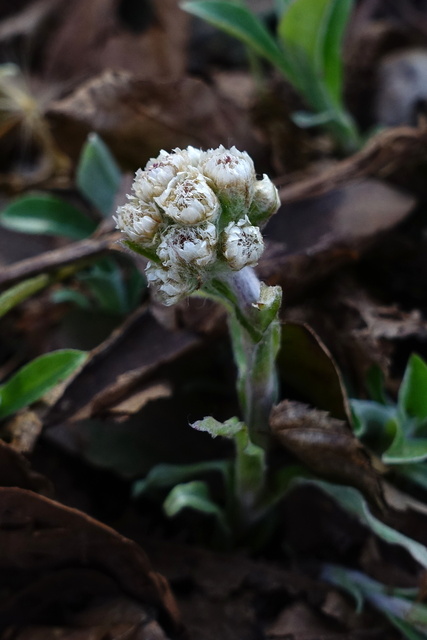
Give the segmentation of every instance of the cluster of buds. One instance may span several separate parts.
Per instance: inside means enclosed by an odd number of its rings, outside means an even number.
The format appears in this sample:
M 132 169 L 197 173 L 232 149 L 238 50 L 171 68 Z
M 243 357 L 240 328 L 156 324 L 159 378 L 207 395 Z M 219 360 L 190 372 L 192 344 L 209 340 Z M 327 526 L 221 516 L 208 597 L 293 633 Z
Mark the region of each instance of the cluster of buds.
M 132 187 L 133 195 L 128 196 L 128 202 L 118 209 L 115 219 L 117 226 L 127 237 L 126 244 L 149 258 L 146 274 L 149 285 L 153 287 L 158 298 L 166 305 L 173 304 L 197 290 L 208 280 L 225 268 L 238 271 L 247 266 L 256 266 L 264 247 L 260 227 L 280 206 L 277 189 L 265 174 L 261 180 L 257 179 L 252 159 L 246 152 L 240 152 L 234 147 L 227 149 L 222 146 L 205 151 L 189 147 L 168 153 L 162 150 L 157 158 L 149 160 L 144 170 L 137 170 Z

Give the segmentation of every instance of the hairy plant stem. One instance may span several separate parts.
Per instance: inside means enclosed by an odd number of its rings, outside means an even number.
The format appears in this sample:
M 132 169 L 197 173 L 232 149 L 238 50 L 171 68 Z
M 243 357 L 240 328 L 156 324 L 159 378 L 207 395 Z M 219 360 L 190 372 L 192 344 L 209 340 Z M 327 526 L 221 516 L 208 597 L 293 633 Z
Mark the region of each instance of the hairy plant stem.
M 253 269 L 248 266 L 240 271 L 234 272 L 226 270 L 220 272 L 204 286 L 204 290 L 209 296 L 221 301 L 229 310 L 229 324 L 234 356 L 237 368 L 237 390 L 244 421 L 249 430 L 251 441 L 267 450 L 269 443 L 269 417 L 272 407 L 277 400 L 278 387 L 275 362 L 280 343 L 280 327 L 278 316 L 282 292 L 276 287 L 268 287 L 259 281 Z

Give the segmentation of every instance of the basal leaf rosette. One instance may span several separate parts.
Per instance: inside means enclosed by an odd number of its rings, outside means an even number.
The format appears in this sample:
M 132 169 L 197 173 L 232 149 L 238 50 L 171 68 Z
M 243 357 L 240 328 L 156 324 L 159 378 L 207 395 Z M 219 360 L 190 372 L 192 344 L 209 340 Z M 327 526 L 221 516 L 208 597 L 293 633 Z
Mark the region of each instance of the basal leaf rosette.
M 253 162 L 249 155 L 234 148 L 228 149 L 221 147 L 203 151 L 190 146 L 183 150 L 177 149 L 170 153 L 162 150 L 157 158 L 150 159 L 144 168 L 137 171 L 127 203 L 118 208 L 115 218 L 116 224 L 126 237 L 125 244 L 149 258 L 146 273 L 148 282 L 158 299 L 166 305 L 172 305 L 199 289 L 212 278 L 225 271 L 237 271 L 257 264 L 264 247 L 259 227 L 277 210 L 280 204 L 277 189 L 265 174 L 261 180 L 257 179 Z

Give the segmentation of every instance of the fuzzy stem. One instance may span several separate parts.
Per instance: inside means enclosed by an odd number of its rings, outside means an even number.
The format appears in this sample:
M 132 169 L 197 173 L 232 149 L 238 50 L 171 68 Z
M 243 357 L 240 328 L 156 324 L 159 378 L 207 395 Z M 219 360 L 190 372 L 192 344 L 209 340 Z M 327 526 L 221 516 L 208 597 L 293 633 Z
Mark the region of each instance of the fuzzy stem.
M 269 416 L 273 405 L 277 400 L 278 389 L 275 362 L 280 343 L 280 326 L 278 318 L 278 310 L 280 306 L 281 291 L 275 287 L 267 287 L 260 282 L 252 268 L 247 267 L 237 272 L 224 271 L 204 286 L 205 293 L 219 300 L 229 309 L 229 324 L 234 356 L 238 372 L 237 379 L 237 390 L 244 421 L 248 427 L 252 442 L 267 449 L 269 442 Z

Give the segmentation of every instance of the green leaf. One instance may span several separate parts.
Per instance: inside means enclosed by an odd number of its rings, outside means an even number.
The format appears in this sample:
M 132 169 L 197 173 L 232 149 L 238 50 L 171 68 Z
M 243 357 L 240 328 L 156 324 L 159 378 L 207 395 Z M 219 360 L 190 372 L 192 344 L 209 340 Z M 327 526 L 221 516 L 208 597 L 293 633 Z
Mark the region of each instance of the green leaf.
M 96 228 L 97 224 L 76 208 L 65 201 L 50 195 L 34 195 L 19 198 L 8 205 L 0 214 L 0 224 L 4 227 L 15 231 L 32 234 L 43 234 L 64 236 L 74 239 L 81 239 L 90 235 Z
M 296 80 L 296 84 L 310 103 L 318 111 L 326 111 L 329 103 L 341 108 L 342 78 L 341 46 L 343 34 L 352 6 L 352 0 L 294 0 L 286 10 L 278 26 L 278 30 L 288 62 L 292 68 L 293 76 Z
M 288 66 L 284 57 L 277 44 L 260 19 L 245 7 L 236 4 L 223 1 L 205 0 L 201 1 L 182 2 L 181 6 L 184 10 L 202 19 L 238 39 L 251 48 L 259 55 L 265 58 L 280 69 L 284 74 L 292 77 L 292 69 Z
M 422 358 L 415 354 L 412 354 L 408 362 L 398 396 L 398 406 L 405 416 L 416 418 L 419 424 L 424 423 L 427 419 L 427 365 Z
M 223 423 L 216 420 L 215 418 L 208 416 L 191 424 L 191 427 L 198 431 L 208 432 L 214 439 L 218 436 L 225 437 L 232 440 L 244 427 L 243 423 L 239 421 L 240 420 L 234 416 Z
M 151 490 L 166 488 L 176 485 L 196 476 L 211 472 L 218 472 L 222 474 L 226 477 L 229 472 L 230 466 L 229 462 L 222 460 L 218 460 L 189 464 L 158 464 L 152 469 L 144 479 L 135 482 L 133 486 L 132 493 L 134 497 L 138 497 Z
M 221 529 L 228 535 L 229 529 L 223 510 L 211 500 L 206 483 L 201 481 L 193 481 L 186 483 L 177 485 L 171 491 L 165 501 L 163 506 L 166 514 L 170 517 L 175 516 L 183 510 L 189 508 L 205 514 L 214 516 Z
M 344 33 L 353 7 L 353 0 L 331 0 L 330 7 L 329 19 L 324 31 L 322 51 L 322 70 L 324 81 L 329 93 L 335 104 L 341 105 L 342 99 L 343 82 L 342 77 L 342 45 Z
M 63 303 L 72 303 L 82 309 L 86 310 L 90 310 L 92 306 L 86 295 L 76 290 L 64 287 L 58 290 L 54 291 L 51 297 L 52 301 L 58 304 Z
M 389 447 L 395 436 L 395 423 L 397 415 L 396 407 L 380 404 L 374 401 L 352 399 L 350 402 L 352 411 L 355 418 L 355 427 L 354 431 L 357 437 L 366 439 L 375 450 L 381 453 Z M 394 421 L 392 426 L 391 421 Z
M 42 274 L 23 281 L 3 292 L 0 296 L 0 317 L 4 316 L 7 313 L 13 308 L 48 285 L 51 281 L 50 277 L 46 274 Z
M 40 399 L 44 394 L 71 375 L 87 359 L 87 353 L 76 350 L 59 350 L 39 357 L 23 367 L 6 382 L 0 386 L 0 418 L 4 418 Z
M 105 144 L 97 134 L 90 134 L 82 152 L 77 169 L 77 184 L 79 189 L 96 208 L 105 216 L 110 215 L 121 180 L 121 175 L 120 170 L 114 158 Z
M 322 571 L 321 578 L 348 591 L 356 600 L 359 612 L 364 599 L 368 600 L 371 604 L 387 616 L 391 622 L 411 640 L 418 640 L 426 637 L 427 627 L 427 606 L 414 601 L 418 594 L 418 589 L 393 589 L 388 585 L 384 585 L 359 572 L 334 565 L 325 565 Z
M 95 265 L 87 272 L 79 275 L 79 279 L 86 284 L 101 310 L 107 313 L 116 314 L 124 314 L 128 312 L 127 305 L 125 287 L 120 269 L 112 260 L 105 260 Z
M 415 438 L 406 435 L 402 426 L 399 422 L 395 422 L 394 424 L 396 432 L 392 443 L 388 449 L 382 454 L 382 460 L 387 464 L 393 464 L 416 463 L 427 459 L 427 438 Z
M 423 545 L 387 525 L 382 522 L 371 513 L 363 497 L 358 490 L 351 487 L 346 487 L 318 480 L 307 479 L 297 479 L 294 484 L 297 486 L 303 484 L 309 484 L 317 487 L 323 491 L 339 504 L 342 508 L 355 517 L 385 542 L 403 547 L 415 560 L 425 568 L 427 568 L 427 548 Z

